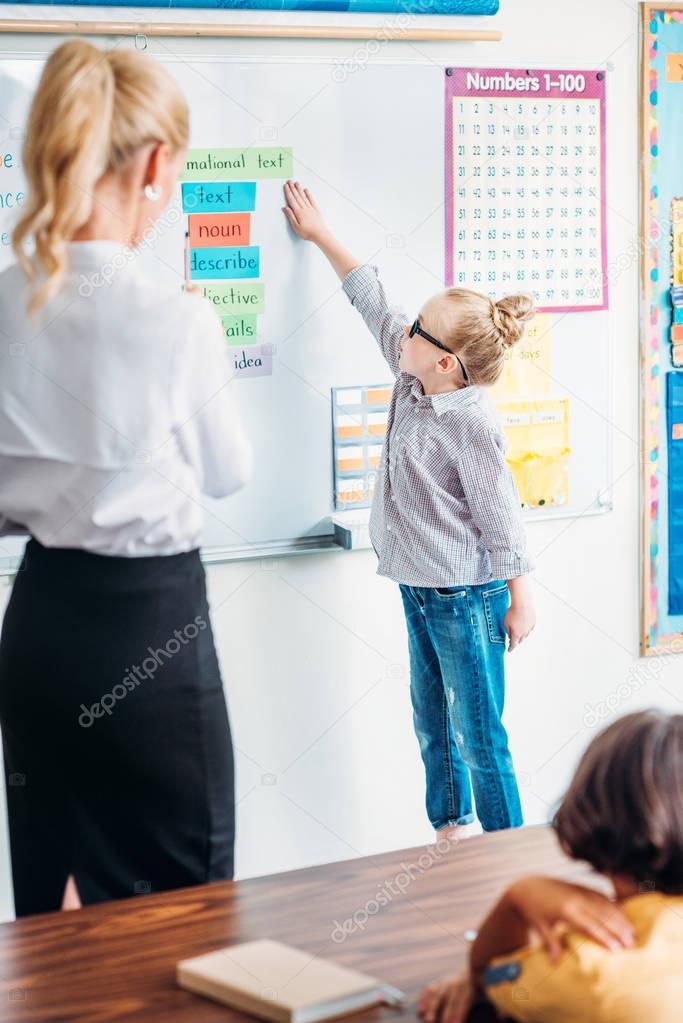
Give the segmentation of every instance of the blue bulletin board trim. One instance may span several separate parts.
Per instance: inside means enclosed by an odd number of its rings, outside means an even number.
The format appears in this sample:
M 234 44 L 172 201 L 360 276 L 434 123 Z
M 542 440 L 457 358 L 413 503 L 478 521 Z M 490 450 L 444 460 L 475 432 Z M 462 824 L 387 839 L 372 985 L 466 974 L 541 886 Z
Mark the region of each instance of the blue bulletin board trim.
M 667 377 L 668 465 L 668 505 L 669 571 L 668 608 L 670 615 L 683 615 L 683 372 L 669 372 Z
M 678 489 L 683 468 L 671 431 L 676 414 L 669 404 L 677 390 L 678 375 L 672 361 L 671 330 L 677 296 L 672 290 L 672 201 L 683 194 L 680 169 L 683 164 L 683 81 L 676 78 L 666 60 L 669 55 L 683 54 L 683 4 L 645 3 L 641 5 L 642 31 L 641 142 L 642 150 L 642 213 L 641 234 L 643 241 L 642 276 L 642 355 L 643 491 L 643 575 L 641 653 L 648 655 L 683 651 L 683 602 L 679 605 L 677 591 L 683 584 L 683 575 L 679 576 L 677 515 Z
M 495 15 L 499 9 L 499 0 L 136 0 L 132 2 L 125 0 L 23 0 L 23 6 L 38 4 L 52 6 L 79 6 L 155 8 L 196 8 L 238 10 L 246 9 L 257 10 L 360 12 L 462 15 Z M 0 0 L 0 3 L 11 3 L 15 0 Z

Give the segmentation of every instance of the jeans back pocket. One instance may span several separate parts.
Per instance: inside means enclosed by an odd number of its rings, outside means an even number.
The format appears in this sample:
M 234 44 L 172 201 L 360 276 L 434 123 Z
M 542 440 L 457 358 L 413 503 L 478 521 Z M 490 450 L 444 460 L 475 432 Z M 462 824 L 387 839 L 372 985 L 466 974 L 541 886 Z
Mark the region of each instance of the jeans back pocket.
M 490 643 L 505 643 L 507 638 L 504 626 L 504 618 L 509 606 L 509 592 L 507 584 L 503 583 L 483 592 L 482 597 Z

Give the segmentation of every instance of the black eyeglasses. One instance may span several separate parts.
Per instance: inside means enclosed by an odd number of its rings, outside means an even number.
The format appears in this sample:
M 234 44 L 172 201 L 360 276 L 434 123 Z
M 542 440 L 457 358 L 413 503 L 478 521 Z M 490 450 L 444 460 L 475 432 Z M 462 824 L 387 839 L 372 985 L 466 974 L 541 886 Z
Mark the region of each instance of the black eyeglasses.
M 420 326 L 417 318 L 410 328 L 409 336 L 411 339 L 417 334 L 430 342 L 440 349 L 455 357 L 461 369 L 465 382 L 469 382 L 469 377 L 465 367 L 462 361 L 457 354 L 451 351 L 447 346 L 426 332 Z

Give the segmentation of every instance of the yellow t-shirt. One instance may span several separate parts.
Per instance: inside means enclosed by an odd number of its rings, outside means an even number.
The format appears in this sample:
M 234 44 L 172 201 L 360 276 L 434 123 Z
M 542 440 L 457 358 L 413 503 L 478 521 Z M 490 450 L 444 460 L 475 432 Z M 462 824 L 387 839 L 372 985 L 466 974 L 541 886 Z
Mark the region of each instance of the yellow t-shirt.
M 636 942 L 633 948 L 611 951 L 579 935 L 569 934 L 564 938 L 565 951 L 558 963 L 553 966 L 542 948 L 527 948 L 513 955 L 496 959 L 485 973 L 484 980 L 488 997 L 501 1014 L 523 1023 L 681 1023 L 683 1019 L 683 897 L 650 893 L 631 897 L 621 905 L 635 929 Z

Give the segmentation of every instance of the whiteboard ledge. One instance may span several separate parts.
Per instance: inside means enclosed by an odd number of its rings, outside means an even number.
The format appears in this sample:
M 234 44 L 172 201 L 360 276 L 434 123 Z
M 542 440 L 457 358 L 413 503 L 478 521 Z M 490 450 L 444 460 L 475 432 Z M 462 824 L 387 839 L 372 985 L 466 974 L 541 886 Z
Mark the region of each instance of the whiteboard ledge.
M 201 549 L 201 559 L 204 564 L 214 564 L 270 558 L 288 557 L 293 555 L 312 554 L 324 552 L 339 552 L 343 549 L 337 540 L 334 531 L 323 535 L 234 547 L 225 547 L 213 546 Z M 21 556 L 15 558 L 0 558 L 0 578 L 9 579 L 17 574 Z
M 354 511 L 342 511 L 332 515 L 331 520 L 334 527 L 337 544 L 345 550 L 372 549 L 372 545 L 369 534 L 369 525 L 370 509 L 359 509 Z
M 328 551 L 337 551 L 341 550 L 334 533 L 330 532 L 326 534 L 289 540 L 266 542 L 240 547 L 216 547 L 202 548 L 201 553 L 202 561 L 206 564 L 211 564 L 267 558 L 287 557 L 292 555 L 313 554 Z

